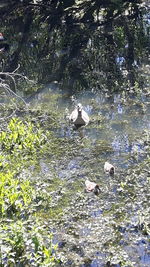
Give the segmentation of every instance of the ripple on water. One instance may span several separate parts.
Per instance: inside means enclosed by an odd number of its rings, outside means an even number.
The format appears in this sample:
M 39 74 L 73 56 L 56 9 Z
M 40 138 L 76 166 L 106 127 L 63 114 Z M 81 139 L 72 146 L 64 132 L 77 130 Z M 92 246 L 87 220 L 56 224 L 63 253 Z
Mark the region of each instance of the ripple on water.
M 142 239 L 138 241 L 137 244 L 137 252 L 139 256 L 140 254 L 140 258 L 141 266 L 146 267 L 150 266 L 150 244 L 148 244 L 146 240 Z
M 91 217 L 98 217 L 104 212 L 100 209 L 98 210 L 91 211 Z
M 91 228 L 87 227 L 85 227 L 80 230 L 80 234 L 83 236 L 87 236 L 91 234 Z
M 109 267 L 109 266 L 114 267 L 121 267 L 120 264 L 117 264 L 109 265 L 109 263 L 107 264 L 108 263 L 104 264 L 104 261 L 99 259 L 94 259 L 94 261 L 93 259 L 91 263 L 86 263 L 79 266 L 82 267 L 104 267 L 108 266 Z
M 63 207 L 65 212 L 60 230 L 59 225 L 57 231 L 59 232 L 58 245 L 59 249 L 65 252 L 68 260 L 65 266 L 96 267 L 105 267 L 107 266 L 120 267 L 119 264 L 106 263 L 106 255 L 96 250 L 102 250 L 108 253 L 108 257 L 112 255 L 112 251 L 117 245 L 121 250 L 115 262 L 120 262 L 120 258 L 125 250 L 129 260 L 136 263 L 135 267 L 146 267 L 150 266 L 150 247 L 138 226 L 138 220 L 132 216 L 143 208 L 139 204 L 136 211 L 131 207 L 137 198 L 131 199 L 131 206 L 129 209 L 126 203 L 128 195 L 127 189 L 129 185 L 125 183 L 124 191 L 127 192 L 127 196 L 118 193 L 117 189 L 122 180 L 126 181 L 124 176 L 126 168 L 134 164 L 132 158 L 137 152 L 139 160 L 143 152 L 143 146 L 137 138 L 143 130 L 150 128 L 148 113 L 142 114 L 140 106 L 136 106 L 131 102 L 122 105 L 122 95 L 113 95 L 111 100 L 106 99 L 103 95 L 88 95 L 83 93 L 76 98 L 76 102 L 81 102 L 92 119 L 90 124 L 83 131 L 73 131 L 67 122 L 63 121 L 55 134 L 59 137 L 65 137 L 71 144 L 71 151 L 68 151 L 69 157 L 63 158 L 58 163 L 56 171 L 59 177 L 65 179 L 68 183 L 63 192 L 74 190 L 76 187 L 80 191 L 82 185 L 84 191 L 84 178 L 88 178 L 92 180 L 97 180 L 102 187 L 102 191 L 106 190 L 105 195 L 100 194 L 98 198 L 92 195 L 81 193 L 78 198 L 76 190 L 67 198 L 67 208 Z M 113 177 L 105 176 L 103 170 L 103 164 L 106 159 L 116 166 L 117 174 Z M 69 107 L 69 111 L 73 109 L 73 104 L 68 101 L 61 108 L 63 117 L 65 109 Z M 41 172 L 45 174 L 51 170 L 45 164 L 41 164 Z M 147 176 L 143 184 L 143 180 L 138 180 L 143 188 L 147 185 Z M 77 255 L 81 265 L 76 265 L 75 258 Z M 113 256 L 115 257 L 117 252 L 117 246 Z M 137 195 L 135 190 L 136 184 L 134 184 L 135 196 Z M 61 194 L 65 199 L 65 194 Z M 111 238 L 113 246 L 111 247 Z M 122 220 L 121 224 L 118 219 Z M 127 223 L 128 218 L 129 226 Z

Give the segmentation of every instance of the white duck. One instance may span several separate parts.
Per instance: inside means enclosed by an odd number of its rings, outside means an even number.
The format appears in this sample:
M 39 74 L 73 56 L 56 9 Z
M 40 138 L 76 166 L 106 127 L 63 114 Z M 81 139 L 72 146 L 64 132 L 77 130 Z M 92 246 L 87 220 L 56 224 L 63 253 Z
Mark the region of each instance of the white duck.
M 85 183 L 86 188 L 86 192 L 89 192 L 87 193 L 91 192 L 95 193 L 97 196 L 100 192 L 100 190 L 99 185 L 94 182 L 92 182 L 88 180 L 86 180 Z
M 74 110 L 69 117 L 70 122 L 72 122 L 78 129 L 78 127 L 87 125 L 89 122 L 89 118 L 88 114 L 84 111 L 81 103 L 80 102 Z
M 115 167 L 111 164 L 109 162 L 105 162 L 104 166 L 104 170 L 105 172 L 111 174 L 109 175 L 113 175 L 115 172 Z

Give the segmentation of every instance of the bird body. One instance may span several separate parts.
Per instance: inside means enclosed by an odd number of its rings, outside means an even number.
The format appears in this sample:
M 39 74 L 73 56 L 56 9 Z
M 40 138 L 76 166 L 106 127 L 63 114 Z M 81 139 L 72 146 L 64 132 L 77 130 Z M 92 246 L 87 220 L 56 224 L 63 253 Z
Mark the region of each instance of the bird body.
M 86 192 L 94 192 L 95 194 L 99 194 L 100 192 L 100 190 L 99 185 L 94 182 L 92 182 L 88 180 L 86 180 L 85 183 L 86 188 Z
M 111 174 L 112 176 L 115 172 L 115 167 L 111 164 L 109 162 L 105 162 L 104 166 L 104 170 L 105 172 Z
M 78 127 L 87 125 L 89 122 L 89 118 L 88 114 L 84 111 L 82 105 L 81 106 L 80 102 L 74 110 L 69 117 L 70 122 L 71 122 L 76 126 Z

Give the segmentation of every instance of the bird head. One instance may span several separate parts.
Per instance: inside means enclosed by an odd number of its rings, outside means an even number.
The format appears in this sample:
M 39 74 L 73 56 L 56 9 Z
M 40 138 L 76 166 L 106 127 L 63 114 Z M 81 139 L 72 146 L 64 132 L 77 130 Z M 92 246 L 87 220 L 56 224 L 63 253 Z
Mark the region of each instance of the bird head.
M 99 185 L 96 185 L 94 189 L 94 194 L 97 195 L 101 192 L 100 191 Z
M 80 113 L 82 110 L 82 104 L 80 103 L 78 103 L 77 108 Z

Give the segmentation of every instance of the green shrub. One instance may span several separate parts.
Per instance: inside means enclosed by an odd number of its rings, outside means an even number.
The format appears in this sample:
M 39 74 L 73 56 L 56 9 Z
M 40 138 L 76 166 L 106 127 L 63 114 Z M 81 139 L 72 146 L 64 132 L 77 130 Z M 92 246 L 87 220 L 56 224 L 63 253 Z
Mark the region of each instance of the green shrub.
M 32 123 L 31 122 L 25 123 L 20 120 L 16 118 L 12 118 L 7 127 L 6 131 L 2 131 L 0 134 L 0 142 L 2 150 L 6 151 L 7 153 L 16 154 L 14 155 L 20 154 L 24 155 L 27 154 L 31 154 L 35 153 L 38 148 L 45 142 L 45 137 L 40 129 L 35 129 Z
M 0 173 L 0 214 L 4 216 L 5 215 L 11 214 L 15 212 L 21 211 L 21 210 L 26 208 L 30 203 L 31 201 L 31 197 L 33 194 L 33 190 L 30 185 L 30 182 L 27 180 L 20 181 L 17 177 L 15 177 L 14 173 L 12 173 L 8 171 L 7 173 L 1 172 Z
M 39 216 L 37 212 L 51 201 L 51 197 L 48 191 L 45 191 L 45 186 L 43 190 L 43 181 L 38 186 L 38 191 L 33 180 L 29 181 L 22 171 L 32 165 L 37 163 L 38 156 L 42 154 L 45 146 L 52 153 L 58 147 L 59 149 L 59 144 L 53 144 L 54 137 L 49 131 L 49 142 L 47 147 L 47 138 L 39 127 L 35 127 L 31 122 L 24 122 L 19 119 L 13 118 L 10 121 L 6 129 L 0 132 L 0 214 L 1 218 L 0 225 L 0 266 L 4 267 L 8 266 L 12 267 L 17 266 L 56 266 L 58 261 L 55 254 L 56 246 L 52 242 L 51 230 L 47 226 L 43 226 L 44 222 L 39 223 L 37 219 Z M 32 219 L 28 219 L 32 216 Z
M 56 254 L 57 246 L 53 244 L 52 239 L 52 235 L 50 229 L 43 226 L 37 221 L 32 218 L 24 223 L 19 220 L 16 222 L 8 222 L 8 224 L 1 224 L 0 229 L 0 243 L 1 247 L 0 256 L 0 266 L 40 266 L 55 266 L 59 261 Z

